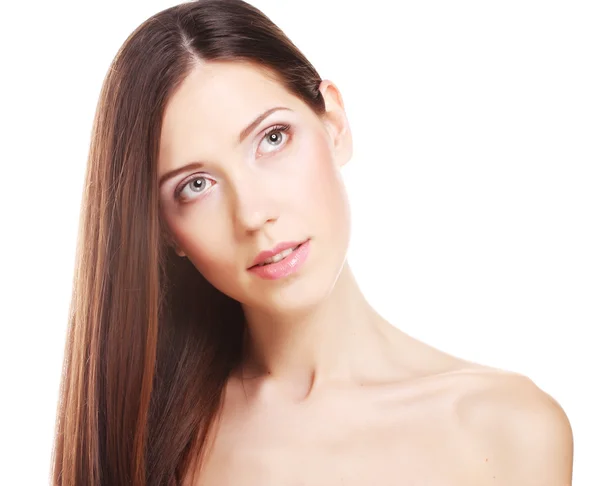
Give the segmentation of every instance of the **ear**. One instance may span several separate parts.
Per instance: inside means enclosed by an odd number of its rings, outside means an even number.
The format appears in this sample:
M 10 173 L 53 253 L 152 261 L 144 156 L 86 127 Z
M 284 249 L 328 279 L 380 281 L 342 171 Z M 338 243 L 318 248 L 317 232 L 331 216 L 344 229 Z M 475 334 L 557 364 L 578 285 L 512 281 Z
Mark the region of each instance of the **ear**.
M 184 251 L 179 247 L 175 241 L 171 239 L 169 242 L 169 245 L 177 255 L 181 257 L 185 257 L 186 255 Z
M 181 250 L 173 236 L 169 230 L 163 229 L 163 238 L 166 240 L 167 246 L 171 247 L 176 254 L 181 257 L 182 257 L 186 256 L 185 251 Z
M 326 127 L 330 135 L 331 144 L 334 151 L 337 165 L 340 167 L 346 164 L 352 156 L 353 148 L 352 136 L 346 115 L 343 100 L 340 92 L 336 85 L 331 81 L 327 80 L 322 80 L 319 87 L 319 90 L 324 98 L 326 111 L 322 117 Z

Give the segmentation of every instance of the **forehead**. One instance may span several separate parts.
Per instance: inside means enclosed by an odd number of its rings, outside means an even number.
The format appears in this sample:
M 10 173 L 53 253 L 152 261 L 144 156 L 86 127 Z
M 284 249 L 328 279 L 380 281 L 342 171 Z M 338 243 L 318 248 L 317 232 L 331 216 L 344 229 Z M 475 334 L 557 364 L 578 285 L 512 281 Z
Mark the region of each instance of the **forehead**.
M 236 62 L 209 62 L 198 65 L 184 80 L 167 104 L 162 123 L 160 150 L 160 164 L 164 166 L 177 165 L 180 160 L 204 154 L 208 156 L 218 149 L 221 153 L 226 147 L 234 148 L 238 141 L 239 132 L 259 114 L 274 106 L 284 106 L 296 111 L 303 111 L 302 102 L 290 93 L 277 81 L 265 71 L 248 63 Z

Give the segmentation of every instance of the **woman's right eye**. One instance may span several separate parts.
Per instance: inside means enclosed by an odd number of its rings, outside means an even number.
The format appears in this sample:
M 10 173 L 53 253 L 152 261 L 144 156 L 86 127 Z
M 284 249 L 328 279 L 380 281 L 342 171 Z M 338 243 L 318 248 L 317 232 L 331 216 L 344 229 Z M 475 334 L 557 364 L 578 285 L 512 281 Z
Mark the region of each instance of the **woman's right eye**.
M 214 184 L 214 181 L 204 176 L 194 176 L 193 178 L 189 179 L 176 189 L 175 194 L 175 198 L 180 201 L 185 201 L 196 198 L 198 194 L 202 194 L 204 192 Z

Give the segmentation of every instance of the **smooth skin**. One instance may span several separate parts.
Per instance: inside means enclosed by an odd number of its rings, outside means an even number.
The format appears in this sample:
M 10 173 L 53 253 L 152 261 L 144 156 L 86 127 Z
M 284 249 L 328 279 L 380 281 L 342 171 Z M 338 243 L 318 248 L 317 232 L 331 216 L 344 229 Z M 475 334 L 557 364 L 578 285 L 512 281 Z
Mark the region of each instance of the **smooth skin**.
M 350 235 L 350 211 L 340 170 L 352 157 L 352 138 L 340 91 L 327 79 L 319 85 L 328 111 L 320 118 L 287 90 L 269 72 L 251 64 L 239 62 L 201 62 L 176 91 L 166 108 L 160 142 L 159 167 L 161 209 L 178 255 L 189 260 L 218 289 L 242 303 L 248 324 L 245 358 L 226 386 L 223 410 L 214 425 L 199 481 L 192 486 L 376 485 L 571 486 L 573 443 L 569 421 L 560 406 L 526 377 L 460 360 L 414 339 L 384 319 L 367 303 L 345 259 Z M 311 249 L 307 262 L 295 273 L 281 280 L 263 280 L 247 270 L 258 253 L 283 241 L 302 241 L 309 238 Z M 274 107 L 284 107 L 269 114 L 240 138 L 240 134 L 257 116 Z

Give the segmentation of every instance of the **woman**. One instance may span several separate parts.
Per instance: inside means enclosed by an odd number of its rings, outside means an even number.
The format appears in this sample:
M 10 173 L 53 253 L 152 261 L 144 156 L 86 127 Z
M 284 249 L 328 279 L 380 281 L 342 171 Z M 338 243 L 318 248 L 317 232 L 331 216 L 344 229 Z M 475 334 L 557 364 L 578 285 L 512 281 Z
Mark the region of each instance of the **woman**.
M 352 156 L 352 138 L 340 92 L 332 81 L 322 80 L 310 63 L 266 16 L 242 0 L 203 0 L 172 7 L 148 19 L 128 38 L 110 68 L 99 100 L 89 157 L 54 457 L 54 485 L 254 485 L 319 484 L 568 485 L 572 478 L 572 433 L 561 407 L 525 377 L 466 362 L 416 341 L 382 318 L 363 297 L 345 258 L 351 229 L 349 210 L 340 170 Z

